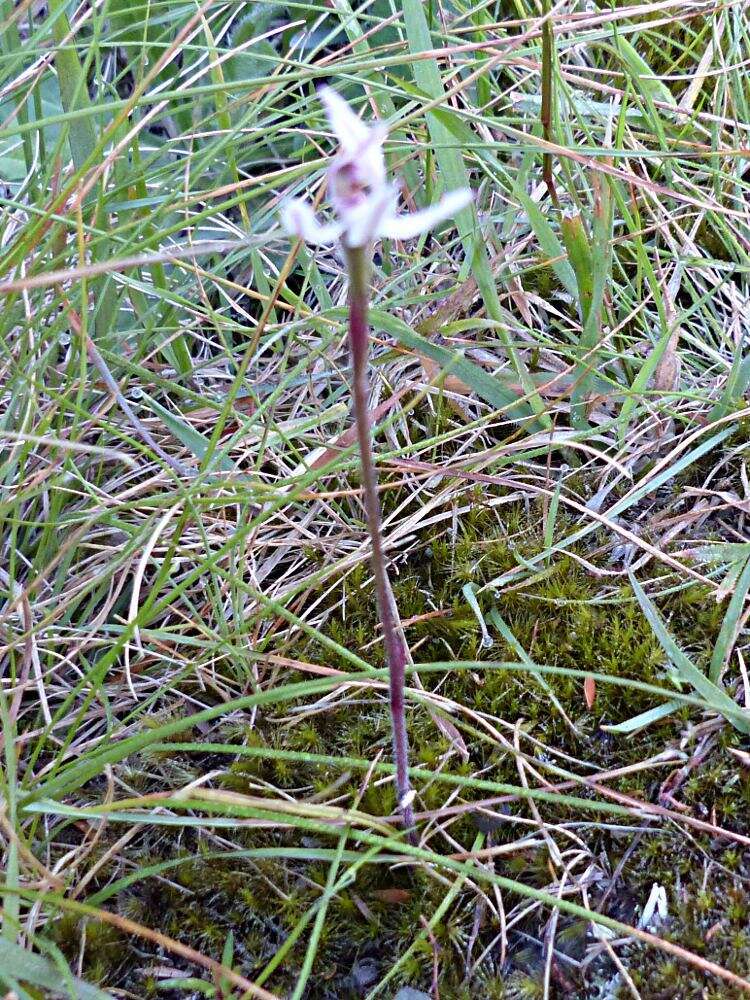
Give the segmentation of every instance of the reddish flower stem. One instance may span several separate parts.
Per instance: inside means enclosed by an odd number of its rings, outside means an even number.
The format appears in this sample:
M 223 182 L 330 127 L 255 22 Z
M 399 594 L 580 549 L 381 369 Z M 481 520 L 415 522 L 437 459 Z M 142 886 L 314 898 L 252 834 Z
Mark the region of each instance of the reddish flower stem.
M 410 788 L 408 772 L 408 741 L 405 712 L 405 668 L 409 661 L 409 653 L 400 623 L 387 572 L 383 541 L 381 512 L 377 486 L 377 474 L 373 457 L 368 399 L 369 333 L 368 329 L 369 265 L 367 248 L 346 248 L 349 277 L 349 336 L 352 364 L 354 411 L 359 447 L 365 508 L 372 549 L 372 564 L 378 611 L 381 623 L 389 676 L 390 708 L 398 800 L 405 827 L 413 834 L 414 814 L 409 798 Z

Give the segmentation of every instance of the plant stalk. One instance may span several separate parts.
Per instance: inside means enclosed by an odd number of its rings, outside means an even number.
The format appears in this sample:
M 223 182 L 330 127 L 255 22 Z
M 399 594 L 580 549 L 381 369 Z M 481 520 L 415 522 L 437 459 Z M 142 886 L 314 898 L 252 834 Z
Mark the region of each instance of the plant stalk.
M 555 139 L 553 128 L 553 68 L 554 40 L 553 27 L 550 17 L 550 0 L 543 0 L 542 53 L 541 80 L 541 119 L 543 138 L 551 144 Z M 543 177 L 554 206 L 559 207 L 559 200 L 554 182 L 552 153 L 547 150 L 543 155 Z
M 377 604 L 389 673 L 389 697 L 398 801 L 405 828 L 413 835 L 414 815 L 410 799 L 410 786 L 408 772 L 408 741 L 405 712 L 405 669 L 410 660 L 409 653 L 400 623 L 386 567 L 377 477 L 373 456 L 368 399 L 368 376 L 369 340 L 368 322 L 369 278 L 369 249 L 345 247 L 349 277 L 349 337 L 352 365 L 354 411 L 359 448 L 365 509 L 372 548 L 372 562 Z

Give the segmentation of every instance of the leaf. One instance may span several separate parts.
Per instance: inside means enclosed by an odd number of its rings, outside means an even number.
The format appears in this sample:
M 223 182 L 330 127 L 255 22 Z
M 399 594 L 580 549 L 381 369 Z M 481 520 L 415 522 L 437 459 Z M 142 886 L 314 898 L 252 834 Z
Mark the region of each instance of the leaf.
M 610 179 L 593 173 L 591 180 L 594 196 L 594 208 L 591 222 L 592 234 L 590 242 L 579 216 L 577 225 L 573 216 L 573 231 L 568 234 L 574 236 L 576 259 L 575 269 L 580 293 L 580 309 L 583 329 L 577 345 L 580 360 L 574 372 L 574 386 L 571 396 L 571 422 L 576 429 L 585 430 L 590 426 L 586 412 L 586 399 L 592 388 L 593 372 L 601 362 L 597 357 L 596 350 L 602 338 L 602 313 L 605 291 L 611 279 L 613 215 Z M 591 279 L 585 278 L 579 270 L 580 265 L 579 256 L 590 261 Z M 605 158 L 604 162 L 611 166 L 611 159 Z
M 750 355 L 743 358 L 739 349 L 735 356 L 731 369 L 721 396 L 709 413 L 707 418 L 709 423 L 715 422 L 728 415 L 741 401 L 750 386 Z
M 562 479 L 560 479 L 557 484 L 550 501 L 549 506 L 545 520 L 544 531 L 544 547 L 549 553 L 549 557 L 551 560 L 555 526 L 557 518 L 562 487 Z
M 13 134 L 8 126 L 12 124 L 17 116 L 17 99 L 8 98 L 0 102 L 0 120 L 4 124 L 0 136 L 0 177 L 4 183 L 21 181 L 26 175 L 26 168 L 21 137 Z M 43 137 L 46 144 L 52 147 L 57 142 L 62 126 L 58 123 L 45 124 L 45 120 L 64 114 L 56 78 L 46 76 L 36 85 L 35 97 L 40 103 L 40 115 L 36 122 L 36 127 Z M 35 101 L 26 100 L 26 104 L 33 121 L 35 117 Z M 12 133 L 6 135 L 6 129 Z
M 493 641 L 490 635 L 480 606 L 475 594 L 475 589 L 473 583 L 467 583 L 462 587 L 462 592 L 470 607 L 477 619 L 480 627 L 481 635 L 481 648 L 491 648 L 493 645 Z
M 431 110 L 427 116 L 428 129 L 438 163 L 448 190 L 469 187 L 469 177 L 461 149 L 457 147 L 445 125 L 443 117 L 437 115 Z M 418 55 L 434 49 L 422 0 L 404 0 L 403 9 L 407 38 L 411 52 Z M 432 100 L 442 98 L 445 92 L 437 61 L 432 58 L 421 58 L 412 63 L 414 79 L 419 89 Z M 456 216 L 467 259 L 471 262 L 475 256 L 475 220 L 473 207 L 463 208 Z M 488 312 L 492 315 L 492 305 L 497 298 L 497 293 L 493 282 L 490 293 L 491 302 L 486 304 Z M 489 265 L 484 252 L 482 270 Z M 482 285 L 481 277 L 477 275 L 478 282 Z M 445 115 L 451 112 L 443 108 Z M 483 247 L 480 239 L 478 247 Z
M 7 976 L 33 986 L 52 991 L 56 995 L 60 995 L 64 991 L 75 1000 L 111 1000 L 110 995 L 74 976 L 47 958 L 31 952 L 8 940 L 0 938 L 0 983 Z
M 593 707 L 596 696 L 596 683 L 593 677 L 587 676 L 584 681 L 584 694 L 587 707 L 590 711 Z
M 67 43 L 71 33 L 70 25 L 64 7 L 58 0 L 50 9 L 53 35 L 56 44 L 55 63 L 61 104 L 65 112 L 90 111 L 92 106 L 86 79 L 76 48 Z M 89 113 L 70 118 L 68 125 L 68 138 L 72 159 L 77 170 L 81 170 L 96 148 L 98 137 L 94 119 Z
M 286 10 L 277 3 L 264 2 L 253 3 L 247 16 L 241 19 L 235 28 L 232 35 L 232 43 L 234 47 L 238 47 L 267 31 L 274 17 L 280 14 L 286 16 Z
M 736 542 L 732 543 L 722 542 L 710 542 L 690 549 L 691 553 L 697 560 L 713 565 L 737 568 L 738 574 L 744 567 L 745 563 L 750 557 L 750 542 Z
M 0 143 L 0 175 L 6 183 L 16 183 L 22 181 L 26 175 L 26 167 L 22 144 L 19 140 L 7 139 Z
M 272 44 L 266 40 L 260 40 L 248 49 L 228 57 L 225 69 L 227 80 L 233 83 L 252 81 L 269 75 L 280 58 Z
M 495 279 L 483 235 L 478 231 L 474 207 L 468 206 L 455 215 L 467 262 L 471 265 L 488 317 L 502 324 L 503 316 Z M 469 176 L 461 148 L 455 142 L 445 123 L 446 116 L 457 117 L 449 107 L 427 111 L 426 118 L 430 138 L 447 190 L 470 188 Z M 417 57 L 434 50 L 423 0 L 403 0 L 402 6 L 409 49 Z M 535 391 L 526 363 L 516 348 L 507 328 L 503 325 L 498 328 L 498 335 L 524 389 L 529 398 L 530 407 L 546 430 L 552 426 L 543 402 Z M 432 101 L 439 101 L 446 95 L 437 60 L 433 58 L 418 58 L 412 63 L 415 83 Z
M 586 324 L 592 306 L 594 286 L 594 268 L 591 247 L 580 213 L 576 212 L 572 215 L 563 216 L 560 225 L 561 233 L 567 254 L 575 275 L 580 317 L 582 324 Z
M 675 107 L 677 102 L 670 90 L 628 40 L 619 34 L 616 43 L 616 49 L 629 70 L 641 91 L 653 100 Z
M 629 576 L 635 595 L 659 642 L 681 679 L 693 687 L 711 709 L 722 715 L 742 732 L 750 734 L 750 717 L 727 695 L 725 691 L 702 673 L 679 647 L 666 628 L 654 604 L 645 593 L 631 570 Z
M 456 750 L 465 762 L 469 761 L 470 756 L 468 748 L 460 732 L 447 716 L 438 711 L 427 702 L 431 719 L 449 744 Z M 417 678 L 418 674 L 413 675 Z
M 223 949 L 221 963 L 225 968 L 232 969 L 234 957 L 234 935 L 232 930 L 230 929 L 227 935 Z M 220 983 L 221 993 L 227 996 L 231 996 L 232 987 L 231 983 L 225 976 L 221 976 Z
M 709 678 L 715 683 L 719 682 L 722 670 L 730 655 L 737 637 L 738 624 L 744 607 L 750 585 L 750 558 L 746 563 L 737 582 L 724 618 L 713 652 L 709 669 Z
M 460 355 L 423 338 L 403 321 L 385 312 L 374 310 L 368 315 L 372 326 L 384 330 L 410 349 L 435 361 L 447 372 L 451 373 L 472 389 L 478 397 L 488 403 L 496 410 L 508 410 L 512 408 L 515 416 L 528 415 L 529 411 L 528 404 L 519 404 L 517 394 L 481 368 Z
M 539 207 L 527 193 L 523 190 L 519 184 L 514 183 L 513 190 L 514 197 L 521 205 L 527 216 L 541 249 L 552 262 L 550 266 L 558 279 L 572 298 L 577 300 L 578 294 L 578 286 L 572 264 L 566 257 L 566 252 L 560 241 Z
M 74 115 L 68 120 L 68 142 L 75 170 L 81 173 L 95 156 L 99 140 L 98 130 L 99 122 L 89 113 L 94 106 L 90 98 L 86 73 L 79 59 L 77 47 L 69 44 L 71 30 L 64 4 L 59 0 L 49 0 L 49 15 L 55 47 L 54 60 L 61 104 L 66 113 Z M 117 290 L 111 279 L 105 277 L 95 281 L 92 285 L 96 306 L 94 310 L 94 325 L 97 343 L 103 345 L 115 326 L 119 312 Z M 103 261 L 109 252 L 107 241 L 97 240 L 92 246 L 92 257 L 94 261 Z M 99 205 L 95 215 L 95 226 L 106 231 L 108 227 L 105 214 Z
M 149 398 L 148 404 L 150 408 L 156 412 L 173 435 L 198 458 L 202 460 L 206 454 L 209 446 L 209 441 L 205 436 L 155 401 Z M 213 455 L 212 464 L 222 472 L 237 473 L 237 469 L 233 462 L 226 456 L 219 456 Z
M 669 700 L 621 723 L 613 725 L 601 725 L 600 728 L 604 731 L 612 733 L 629 734 L 645 728 L 655 722 L 670 715 L 685 704 L 677 700 Z
M 566 94 L 566 100 L 570 108 L 581 118 L 609 121 L 612 116 L 612 104 L 607 101 L 598 101 L 573 94 Z M 507 98 L 515 110 L 529 113 L 539 116 L 541 107 L 541 98 L 539 94 L 509 93 Z M 642 121 L 644 116 L 637 108 L 626 108 L 625 113 L 626 120 L 637 120 Z

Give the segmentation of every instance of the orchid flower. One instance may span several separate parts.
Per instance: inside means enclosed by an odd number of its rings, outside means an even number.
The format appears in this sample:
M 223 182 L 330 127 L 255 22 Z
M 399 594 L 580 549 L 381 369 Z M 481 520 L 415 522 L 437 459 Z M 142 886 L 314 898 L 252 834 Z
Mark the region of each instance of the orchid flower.
M 362 474 L 362 490 L 372 551 L 373 578 L 389 674 L 389 698 L 398 799 L 404 825 L 414 840 L 413 791 L 410 787 L 408 771 L 408 741 L 405 711 L 405 675 L 410 656 L 388 575 L 370 425 L 368 375 L 369 332 L 368 321 L 369 281 L 372 243 L 380 237 L 406 239 L 423 232 L 470 204 L 472 194 L 466 190 L 451 192 L 433 207 L 409 214 L 397 214 L 399 187 L 387 181 L 382 147 L 387 132 L 383 125 L 368 126 L 362 122 L 336 92 L 327 87 L 319 91 L 339 147 L 328 169 L 328 192 L 337 221 L 321 224 L 306 200 L 290 199 L 282 209 L 282 223 L 287 232 L 313 244 L 338 242 L 342 244 L 348 272 L 349 338 L 352 359 L 354 410 Z
M 365 247 L 379 238 L 408 239 L 425 232 L 455 214 L 471 202 L 471 191 L 460 189 L 447 194 L 435 205 L 414 213 L 398 214 L 399 186 L 387 180 L 382 146 L 387 134 L 387 128 L 379 122 L 371 127 L 362 122 L 340 95 L 327 86 L 318 91 L 340 147 L 327 172 L 330 201 L 337 217 L 336 222 L 320 223 L 309 203 L 302 199 L 289 199 L 282 211 L 282 223 L 287 232 L 315 245 L 340 241 L 348 248 Z

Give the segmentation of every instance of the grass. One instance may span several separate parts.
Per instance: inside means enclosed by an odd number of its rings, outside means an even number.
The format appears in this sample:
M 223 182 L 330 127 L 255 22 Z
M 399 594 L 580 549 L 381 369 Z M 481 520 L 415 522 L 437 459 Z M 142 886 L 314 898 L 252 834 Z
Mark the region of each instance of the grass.
M 0 985 L 22 1000 L 40 997 L 394 996 L 404 983 L 435 997 L 740 997 L 749 992 L 748 871 L 747 472 L 750 368 L 743 334 L 748 300 L 747 132 L 750 126 L 746 5 L 466 3 L 200 4 L 103 2 L 95 5 L 0 5 L 0 480 L 0 658 L 2 898 Z M 434 236 L 379 246 L 373 283 L 373 407 L 389 566 L 412 655 L 407 706 L 419 843 L 408 844 L 397 825 L 386 692 L 350 407 L 343 262 L 335 251 L 290 247 L 276 220 L 287 194 L 326 195 L 320 184 L 331 143 L 313 87 L 328 80 L 363 113 L 392 123 L 385 151 L 414 208 L 468 182 L 476 203 Z M 654 882 L 666 889 L 668 921 L 638 925 Z

